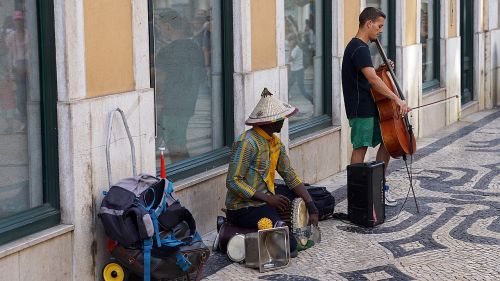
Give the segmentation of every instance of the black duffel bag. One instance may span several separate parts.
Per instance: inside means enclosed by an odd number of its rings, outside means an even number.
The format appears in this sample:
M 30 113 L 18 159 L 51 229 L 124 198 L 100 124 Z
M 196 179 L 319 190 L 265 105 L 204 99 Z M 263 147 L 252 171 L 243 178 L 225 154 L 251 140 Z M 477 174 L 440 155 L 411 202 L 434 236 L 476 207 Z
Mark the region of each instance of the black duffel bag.
M 307 189 L 315 204 L 319 212 L 319 220 L 325 220 L 329 218 L 333 215 L 334 211 L 335 203 L 335 199 L 331 192 L 326 189 L 326 187 L 320 186 L 312 186 L 308 184 L 305 184 Z

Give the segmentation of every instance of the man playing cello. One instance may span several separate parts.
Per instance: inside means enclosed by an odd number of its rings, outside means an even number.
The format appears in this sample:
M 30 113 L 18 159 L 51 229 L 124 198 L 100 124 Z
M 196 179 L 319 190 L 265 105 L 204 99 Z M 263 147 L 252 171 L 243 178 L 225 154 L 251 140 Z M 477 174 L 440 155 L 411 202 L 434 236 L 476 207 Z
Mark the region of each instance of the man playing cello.
M 351 130 L 351 141 L 353 145 L 353 149 L 351 159 L 351 164 L 360 163 L 364 162 L 365 155 L 368 147 L 374 147 L 380 144 L 376 157 L 376 161 L 383 161 L 387 167 L 391 156 L 383 144 L 379 124 L 377 108 L 370 91 L 371 87 L 396 103 L 400 115 L 404 115 L 411 110 L 404 101 L 397 94 L 393 93 L 377 75 L 372 62 L 368 44 L 372 41 L 376 40 L 382 32 L 386 16 L 383 12 L 378 9 L 371 7 L 363 9 L 359 17 L 359 26 L 357 34 L 347 45 L 344 52 L 342 67 L 342 83 L 344 95 L 344 102 L 347 116 Z M 397 203 L 388 193 L 389 186 L 385 185 L 385 205 L 390 206 L 396 206 Z

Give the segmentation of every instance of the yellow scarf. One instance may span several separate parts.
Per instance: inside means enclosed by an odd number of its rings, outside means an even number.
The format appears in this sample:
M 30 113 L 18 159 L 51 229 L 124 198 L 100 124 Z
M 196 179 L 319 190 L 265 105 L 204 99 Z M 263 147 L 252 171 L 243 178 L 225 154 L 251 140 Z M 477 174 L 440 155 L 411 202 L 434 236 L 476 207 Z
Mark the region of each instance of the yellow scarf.
M 266 139 L 269 145 L 269 153 L 270 153 L 269 157 L 270 161 L 269 166 L 269 172 L 264 180 L 266 183 L 269 191 L 273 194 L 275 194 L 275 188 L 274 184 L 275 174 L 276 168 L 280 153 L 281 142 L 279 138 L 273 134 L 270 136 L 263 130 L 257 126 L 253 126 L 254 130 L 260 135 Z

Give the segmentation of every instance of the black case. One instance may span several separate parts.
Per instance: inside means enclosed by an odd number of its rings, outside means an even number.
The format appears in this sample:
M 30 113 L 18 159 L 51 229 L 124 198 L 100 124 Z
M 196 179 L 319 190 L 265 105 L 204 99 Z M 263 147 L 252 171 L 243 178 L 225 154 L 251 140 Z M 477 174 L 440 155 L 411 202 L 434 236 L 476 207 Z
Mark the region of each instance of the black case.
M 320 186 L 311 185 L 308 183 L 304 183 L 306 189 L 313 200 L 317 209 L 319 213 L 319 220 L 325 220 L 331 218 L 334 212 L 335 206 L 335 199 L 332 193 L 328 191 L 326 187 Z M 297 197 L 293 191 L 288 188 L 284 181 L 280 180 L 275 180 L 275 188 L 276 194 L 280 194 L 286 197 L 291 201 Z
M 347 166 L 347 188 L 348 210 L 348 215 L 349 219 L 352 223 L 366 227 L 372 227 L 383 223 L 385 219 L 384 188 L 385 179 L 384 176 L 384 162 L 373 161 L 373 162 L 354 164 Z

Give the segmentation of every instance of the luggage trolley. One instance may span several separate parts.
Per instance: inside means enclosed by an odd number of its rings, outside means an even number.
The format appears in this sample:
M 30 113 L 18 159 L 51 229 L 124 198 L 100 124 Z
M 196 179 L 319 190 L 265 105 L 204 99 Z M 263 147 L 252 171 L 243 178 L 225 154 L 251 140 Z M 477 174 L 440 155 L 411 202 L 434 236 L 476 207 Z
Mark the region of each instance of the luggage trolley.
M 182 271 L 176 264 L 176 260 L 174 256 L 164 255 L 156 256 L 152 255 L 150 264 L 151 272 L 151 280 L 179 280 L 180 278 L 190 280 L 200 280 L 202 276 L 204 266 L 211 252 L 200 239 L 180 248 L 179 252 L 192 264 L 187 272 Z M 143 261 L 143 255 L 144 251 L 141 249 L 132 249 L 126 248 L 110 238 L 108 238 L 107 249 L 112 256 L 104 265 L 101 272 L 103 281 L 123 281 L 127 280 L 134 275 L 139 275 L 144 272 Z M 135 146 L 124 113 L 119 107 L 110 112 L 109 116 L 106 149 L 106 155 L 108 178 L 109 188 L 113 184 L 111 175 L 110 148 L 112 125 L 115 112 L 120 113 L 129 141 L 131 149 L 131 156 L 133 175 L 137 176 L 136 167 Z
M 135 146 L 131 135 L 130 130 L 123 111 L 119 108 L 116 108 L 109 113 L 107 134 L 106 151 L 107 170 L 109 189 L 112 185 L 112 176 L 110 158 L 110 147 L 112 127 L 113 119 L 115 112 L 120 113 L 121 118 L 123 122 L 127 135 L 129 142 L 131 150 L 131 156 L 133 177 L 137 175 L 136 163 L 135 150 Z M 102 269 L 102 277 L 104 281 L 123 281 L 129 279 L 130 273 L 128 269 L 120 264 L 116 259 L 117 258 L 111 257 L 105 264 Z M 108 238 L 107 249 L 111 254 L 117 243 L 113 239 Z

